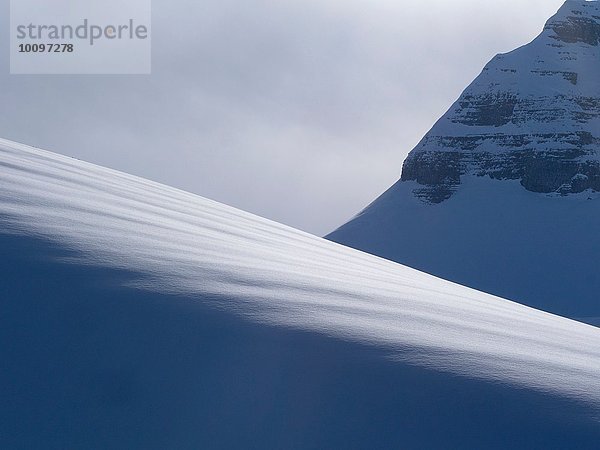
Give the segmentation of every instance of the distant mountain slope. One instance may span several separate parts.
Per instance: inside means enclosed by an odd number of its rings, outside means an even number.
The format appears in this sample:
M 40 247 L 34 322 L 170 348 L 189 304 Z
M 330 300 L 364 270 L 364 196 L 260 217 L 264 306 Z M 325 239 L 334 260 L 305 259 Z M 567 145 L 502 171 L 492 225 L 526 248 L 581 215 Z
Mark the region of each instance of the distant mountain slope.
M 510 53 L 496 56 L 410 154 L 404 163 L 401 180 L 359 215 L 327 237 L 331 240 L 384 257 L 450 280 L 562 315 L 579 318 L 600 316 L 600 266 L 597 262 L 600 251 L 600 136 L 600 7 L 597 1 L 569 0 L 546 25 L 541 35 L 532 42 Z
M 172 188 L 26 146 L 0 140 L 0 236 L 2 283 L 0 287 L 0 399 L 0 448 L 507 448 L 563 448 L 567 445 L 593 449 L 600 438 L 600 330 L 465 288 Z

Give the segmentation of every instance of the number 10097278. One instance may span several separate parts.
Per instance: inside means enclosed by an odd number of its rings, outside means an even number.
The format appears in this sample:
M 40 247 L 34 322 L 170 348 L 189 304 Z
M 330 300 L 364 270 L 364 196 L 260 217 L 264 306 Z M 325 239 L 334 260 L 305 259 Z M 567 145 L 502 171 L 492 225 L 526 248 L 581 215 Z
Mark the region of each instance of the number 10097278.
M 19 53 L 70 53 L 74 52 L 74 44 L 19 44 Z

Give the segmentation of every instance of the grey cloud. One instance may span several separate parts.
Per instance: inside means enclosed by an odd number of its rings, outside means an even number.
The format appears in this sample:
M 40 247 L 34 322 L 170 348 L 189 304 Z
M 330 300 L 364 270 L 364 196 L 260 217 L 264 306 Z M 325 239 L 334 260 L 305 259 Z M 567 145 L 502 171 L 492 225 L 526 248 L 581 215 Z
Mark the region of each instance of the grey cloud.
M 319 234 L 325 234 L 365 206 L 398 178 L 404 157 L 495 53 L 509 50 L 533 38 L 562 1 L 523 1 L 483 2 L 473 0 L 414 2 L 383 0 L 290 0 L 285 2 L 226 0 L 175 1 L 153 0 L 153 74 L 149 76 L 9 76 L 6 32 L 2 39 L 0 135 L 154 179 Z M 8 27 L 8 0 L 0 0 L 3 8 L 1 27 Z

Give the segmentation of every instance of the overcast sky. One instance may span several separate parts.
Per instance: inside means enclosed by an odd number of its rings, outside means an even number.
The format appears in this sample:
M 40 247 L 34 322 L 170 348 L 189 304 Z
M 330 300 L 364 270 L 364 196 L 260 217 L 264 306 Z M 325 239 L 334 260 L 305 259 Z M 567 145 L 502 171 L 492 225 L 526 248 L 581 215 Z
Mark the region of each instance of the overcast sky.
M 322 236 L 342 224 L 398 179 L 405 156 L 496 53 L 505 52 L 530 41 L 541 31 L 544 23 L 562 4 L 562 0 L 435 0 L 406 2 L 399 0 L 153 0 L 153 74 L 148 76 L 9 76 L 8 32 L 2 33 L 0 79 L 0 136 L 156 180 Z M 9 0 L 0 0 L 2 30 L 8 30 Z

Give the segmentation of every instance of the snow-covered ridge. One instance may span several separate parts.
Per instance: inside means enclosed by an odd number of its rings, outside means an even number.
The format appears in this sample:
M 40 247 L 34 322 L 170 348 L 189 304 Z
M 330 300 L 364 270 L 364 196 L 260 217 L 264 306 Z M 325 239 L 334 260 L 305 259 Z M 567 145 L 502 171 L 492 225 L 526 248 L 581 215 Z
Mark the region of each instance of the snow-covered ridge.
M 391 262 L 350 249 L 197 196 L 128 175 L 22 145 L 2 140 L 0 144 L 0 229 L 3 234 L 40 237 L 79 251 L 78 263 L 131 270 L 146 275 L 135 287 L 152 291 L 182 293 L 198 301 L 211 297 L 214 306 L 259 322 L 306 330 L 387 349 L 392 358 L 458 374 L 547 392 L 600 407 L 600 329 L 551 315 L 436 278 Z
M 460 176 L 471 174 L 499 179 L 519 180 L 526 189 L 535 192 L 568 194 L 586 191 L 600 191 L 600 47 L 600 7 L 598 3 L 579 0 L 569 0 L 546 25 L 543 31 L 533 42 L 509 53 L 496 56 L 410 154 L 403 166 L 402 181 L 416 181 L 422 186 L 415 190 L 415 195 L 428 202 L 439 203 L 449 198 L 460 185 Z

